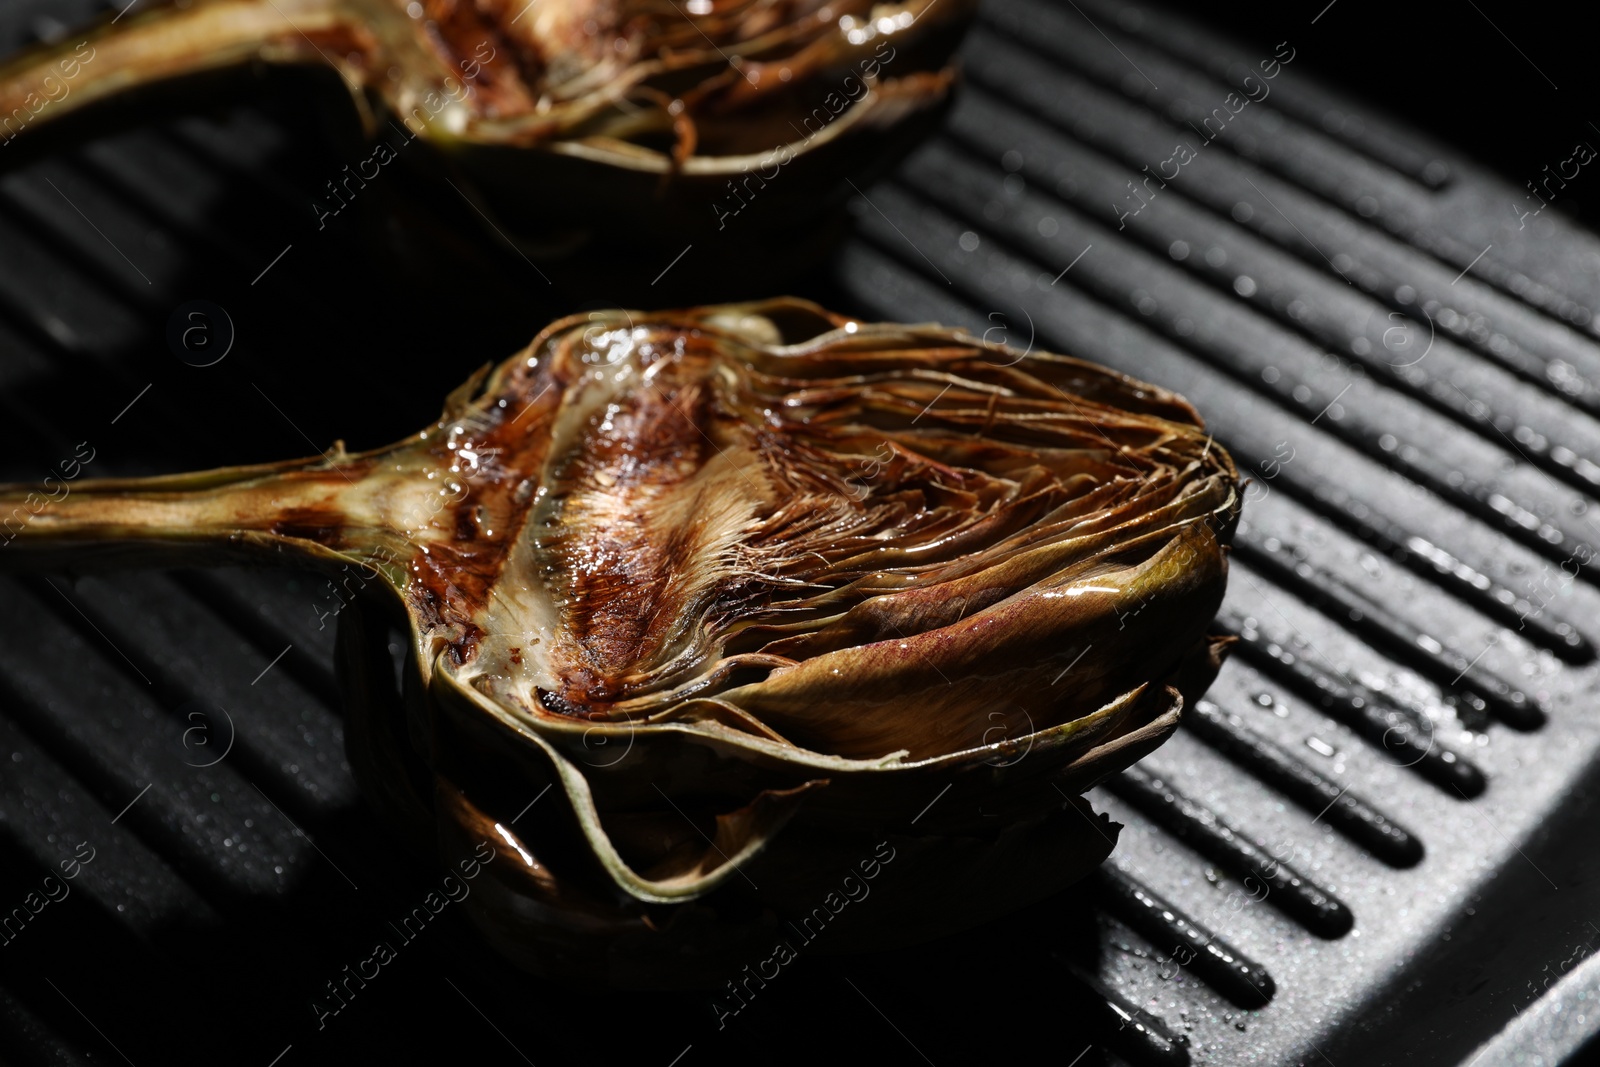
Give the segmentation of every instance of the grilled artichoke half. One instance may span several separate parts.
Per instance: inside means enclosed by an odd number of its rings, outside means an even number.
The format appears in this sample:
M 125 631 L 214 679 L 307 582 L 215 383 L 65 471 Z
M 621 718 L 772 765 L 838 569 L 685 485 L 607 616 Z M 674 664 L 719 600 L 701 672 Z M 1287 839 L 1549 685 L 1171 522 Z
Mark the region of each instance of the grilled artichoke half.
M 386 596 L 340 614 L 350 756 L 368 796 L 413 841 L 455 863 L 486 842 L 500 853 L 468 904 L 496 946 L 527 968 L 560 977 L 633 986 L 714 983 L 824 909 L 828 952 L 902 944 L 988 919 L 1063 888 L 1106 858 L 1116 831 L 1079 794 L 1160 744 L 1215 674 L 1224 642 L 1206 634 L 1225 587 L 1227 548 L 1240 504 L 1236 469 L 1181 397 L 1070 357 L 1018 353 L 942 327 L 858 323 L 796 299 L 658 313 L 594 313 L 553 323 L 527 349 L 456 391 L 438 423 L 388 449 L 178 476 L 74 483 L 63 500 L 5 491 L 0 514 L 26 512 L 0 562 L 300 560 L 371 580 Z M 399 693 L 385 641 L 393 619 L 410 626 L 410 658 Z
M 318 190 L 322 212 L 333 212 L 397 155 L 424 163 L 410 144 L 420 136 L 513 232 L 545 234 L 585 229 L 672 239 L 712 231 L 790 226 L 838 205 L 856 180 L 902 155 L 938 118 L 955 74 L 945 63 L 975 10 L 976 0 L 355 0 L 197 0 L 166 4 L 135 0 L 121 14 L 0 63 L 0 146 L 95 101 L 192 75 L 264 63 L 329 66 L 343 77 L 378 144 L 374 153 Z

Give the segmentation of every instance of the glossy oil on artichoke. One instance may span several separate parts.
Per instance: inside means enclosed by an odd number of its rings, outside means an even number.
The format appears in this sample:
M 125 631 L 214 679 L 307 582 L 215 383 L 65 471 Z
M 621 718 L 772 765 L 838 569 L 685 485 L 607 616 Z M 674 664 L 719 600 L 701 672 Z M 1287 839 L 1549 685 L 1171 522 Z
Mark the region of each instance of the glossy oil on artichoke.
M 836 895 L 841 878 L 890 854 L 867 898 L 835 913 L 815 951 L 854 951 L 912 943 L 993 918 L 1059 891 L 1105 859 L 1117 828 L 1089 808 L 1082 791 L 1159 745 L 1215 674 L 1225 642 L 1207 633 L 1227 580 L 1227 549 L 1240 504 L 1236 470 L 1183 398 L 1079 360 L 990 345 L 956 329 L 857 322 L 794 299 L 656 313 L 601 312 L 553 323 L 527 349 L 458 389 L 438 422 L 390 448 L 186 475 L 81 482 L 56 503 L 6 489 L 0 512 L 27 511 L 0 552 L 7 567 L 252 560 L 362 570 L 386 593 L 339 616 L 349 755 L 366 794 L 398 834 L 453 864 L 486 840 L 499 852 L 467 905 L 495 947 L 528 969 L 569 980 L 628 986 L 714 985 Z M 399 690 L 385 642 L 394 623 L 408 631 L 410 652 Z

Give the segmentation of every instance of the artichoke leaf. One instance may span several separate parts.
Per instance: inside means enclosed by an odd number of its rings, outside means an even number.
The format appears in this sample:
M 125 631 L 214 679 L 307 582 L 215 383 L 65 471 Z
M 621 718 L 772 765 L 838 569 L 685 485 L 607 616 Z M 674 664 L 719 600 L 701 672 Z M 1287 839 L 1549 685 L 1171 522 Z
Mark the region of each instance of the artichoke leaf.
M 547 777 L 561 788 L 552 803 L 565 805 L 593 855 L 618 888 L 642 902 L 669 904 L 704 895 L 735 875 L 741 865 L 755 856 L 795 813 L 807 792 L 827 786 L 827 779 L 813 779 L 789 788 L 764 788 L 739 808 L 711 813 L 711 832 L 703 831 L 672 798 L 655 786 L 669 813 L 678 815 L 670 847 L 656 843 L 651 847 L 639 845 L 632 851 L 649 855 L 647 874 L 626 861 L 606 822 L 632 824 L 634 838 L 640 836 L 640 812 L 600 812 L 588 774 L 537 730 L 518 730 L 518 737 L 547 761 L 548 774 L 529 773 L 520 779 L 529 787 Z M 463 698 L 496 717 L 501 710 L 461 684 L 447 669 L 435 671 L 436 698 L 443 707 Z

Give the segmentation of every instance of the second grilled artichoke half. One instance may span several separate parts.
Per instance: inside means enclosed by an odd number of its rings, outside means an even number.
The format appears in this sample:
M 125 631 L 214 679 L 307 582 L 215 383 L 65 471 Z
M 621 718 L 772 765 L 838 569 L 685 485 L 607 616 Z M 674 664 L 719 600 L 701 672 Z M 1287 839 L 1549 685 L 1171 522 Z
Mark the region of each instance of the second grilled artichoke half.
M 795 299 L 659 313 L 602 312 L 554 322 L 524 351 L 456 391 L 438 423 L 387 449 L 189 475 L 79 483 L 59 502 L 9 489 L 0 501 L 28 512 L 0 562 L 298 560 L 369 579 L 385 595 L 339 616 L 351 759 L 366 793 L 400 833 L 453 864 L 487 845 L 498 852 L 466 906 L 497 948 L 536 973 L 627 986 L 716 985 L 780 942 L 834 952 L 900 945 L 975 924 L 1054 893 L 1101 863 L 1117 830 L 1081 793 L 1160 744 L 1215 674 L 1224 643 L 1207 632 L 1222 595 L 1240 497 L 1236 469 L 1183 398 L 1071 357 L 1020 353 L 941 327 L 859 323 Z M 410 656 L 398 692 L 385 640 L 394 621 L 410 630 Z
M 948 103 L 957 73 L 949 58 L 976 9 L 976 0 L 386 0 L 133 0 L 89 27 L 0 61 L 0 147 L 37 138 L 59 119 L 117 97 L 137 111 L 164 88 L 205 100 L 215 95 L 187 82 L 266 65 L 333 68 L 351 93 L 374 145 L 315 191 L 309 214 L 320 228 L 398 158 L 449 179 L 492 219 L 495 238 L 515 238 L 529 253 L 557 257 L 596 241 L 638 255 L 643 240 L 677 253 L 685 243 L 716 235 L 724 256 L 774 270 L 824 235 L 853 187 L 896 162 L 930 131 Z

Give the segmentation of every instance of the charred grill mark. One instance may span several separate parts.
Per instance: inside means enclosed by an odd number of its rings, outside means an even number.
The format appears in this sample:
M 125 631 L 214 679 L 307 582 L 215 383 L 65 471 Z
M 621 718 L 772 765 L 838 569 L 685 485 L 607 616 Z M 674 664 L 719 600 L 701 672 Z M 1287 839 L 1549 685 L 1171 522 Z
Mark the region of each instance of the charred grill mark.
M 473 620 L 487 603 L 522 530 L 534 498 L 532 492 L 519 492 L 519 487 L 539 476 L 550 444 L 543 423 L 557 406 L 567 383 L 553 375 L 520 367 L 457 422 L 472 424 L 473 434 L 453 450 L 443 442 L 430 450 L 440 468 L 459 467 L 459 450 L 470 446 L 479 460 L 475 470 L 458 474 L 465 491 L 447 515 L 455 540 L 413 554 L 408 597 L 429 629 L 457 628 L 459 635 L 452 643 L 451 654 L 458 666 L 474 657 L 482 631 Z
M 610 409 L 586 435 L 570 472 L 572 488 L 564 508 L 561 528 L 548 547 L 565 581 L 566 623 L 583 663 L 566 674 L 567 701 L 603 702 L 615 699 L 622 689 L 622 674 L 638 660 L 657 632 L 673 579 L 692 570 L 693 532 L 684 527 L 697 521 L 693 508 L 666 527 L 654 506 L 705 466 L 709 446 L 702 429 L 708 394 L 699 381 L 640 390 L 618 409 Z
M 343 542 L 343 537 L 347 522 L 343 511 L 332 506 L 322 507 L 293 507 L 283 509 L 267 528 L 270 532 L 279 536 L 314 542 L 332 548 L 338 548 Z
M 476 652 L 479 640 L 482 636 L 482 630 L 473 623 L 465 623 L 462 627 L 462 636 L 450 646 L 449 653 L 455 666 L 459 667 L 472 660 Z
M 540 687 L 535 690 L 538 701 L 549 712 L 574 718 L 586 718 L 591 717 L 591 713 L 588 709 L 568 700 L 560 694 Z

